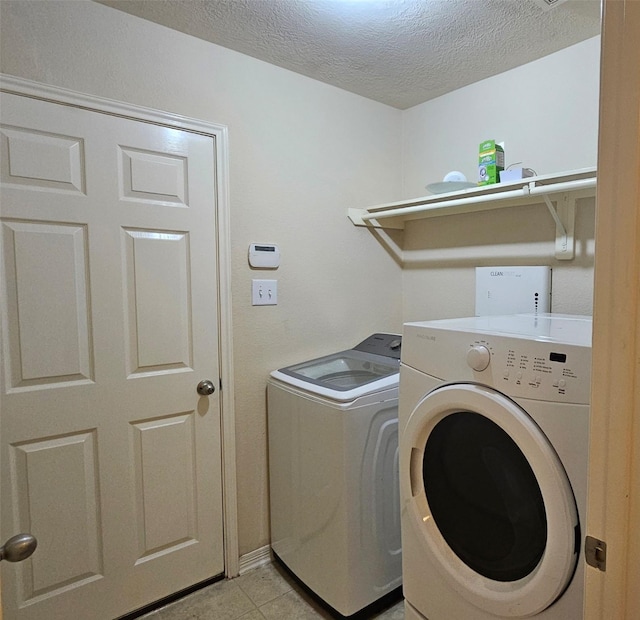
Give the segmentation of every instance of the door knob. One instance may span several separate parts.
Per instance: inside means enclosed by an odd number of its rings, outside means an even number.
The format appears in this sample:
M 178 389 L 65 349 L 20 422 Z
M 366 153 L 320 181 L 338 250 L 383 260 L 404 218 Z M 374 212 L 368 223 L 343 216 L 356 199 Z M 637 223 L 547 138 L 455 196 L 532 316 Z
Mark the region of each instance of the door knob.
M 215 392 L 215 387 L 212 381 L 208 380 L 201 380 L 197 386 L 197 390 L 198 394 L 205 396 L 209 396 Z
M 23 533 L 12 537 L 6 541 L 4 545 L 0 549 L 0 560 L 5 560 L 11 562 L 19 562 L 28 558 L 35 551 L 37 544 L 36 538 L 30 534 Z

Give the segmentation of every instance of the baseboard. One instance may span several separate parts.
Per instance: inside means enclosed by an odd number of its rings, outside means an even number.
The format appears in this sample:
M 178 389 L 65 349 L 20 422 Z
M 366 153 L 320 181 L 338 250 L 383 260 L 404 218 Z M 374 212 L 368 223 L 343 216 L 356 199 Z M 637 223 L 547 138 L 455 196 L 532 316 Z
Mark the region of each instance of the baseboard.
M 241 556 L 239 566 L 239 574 L 241 575 L 251 570 L 272 562 L 271 548 L 268 544 L 262 547 Z

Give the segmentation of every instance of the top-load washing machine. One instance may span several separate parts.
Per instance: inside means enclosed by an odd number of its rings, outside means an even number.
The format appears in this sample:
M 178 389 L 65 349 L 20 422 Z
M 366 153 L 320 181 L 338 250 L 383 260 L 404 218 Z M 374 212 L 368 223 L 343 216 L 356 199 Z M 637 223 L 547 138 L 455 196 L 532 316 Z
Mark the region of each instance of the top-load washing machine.
M 400 479 L 405 615 L 407 620 L 495 619 L 499 618 L 578 619 L 583 617 L 584 561 L 581 541 L 585 522 L 588 451 L 589 399 L 592 321 L 590 317 L 546 314 L 478 317 L 405 324 L 400 384 Z
M 350 616 L 400 587 L 402 566 L 400 530 L 398 461 L 398 390 L 401 336 L 389 334 L 374 334 L 352 349 L 274 371 L 267 383 L 271 545 L 276 556 L 313 592 L 344 616 Z

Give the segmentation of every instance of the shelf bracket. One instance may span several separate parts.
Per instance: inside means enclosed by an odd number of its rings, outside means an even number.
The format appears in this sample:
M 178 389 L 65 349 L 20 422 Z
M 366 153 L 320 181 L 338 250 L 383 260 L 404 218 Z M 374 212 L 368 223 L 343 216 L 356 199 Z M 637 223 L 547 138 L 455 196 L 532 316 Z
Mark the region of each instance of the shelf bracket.
M 576 199 L 565 193 L 558 196 L 555 208 L 547 194 L 543 195 L 544 201 L 556 225 L 555 257 L 559 260 L 572 260 L 575 255 L 575 240 L 574 236 L 575 228 L 575 207 Z
M 404 222 L 398 219 L 390 218 L 387 219 L 384 224 L 379 223 L 375 218 L 368 217 L 366 221 L 362 217 L 369 214 L 366 209 L 352 208 L 348 208 L 348 217 L 355 226 L 362 226 L 372 228 L 384 228 L 402 230 L 404 229 Z

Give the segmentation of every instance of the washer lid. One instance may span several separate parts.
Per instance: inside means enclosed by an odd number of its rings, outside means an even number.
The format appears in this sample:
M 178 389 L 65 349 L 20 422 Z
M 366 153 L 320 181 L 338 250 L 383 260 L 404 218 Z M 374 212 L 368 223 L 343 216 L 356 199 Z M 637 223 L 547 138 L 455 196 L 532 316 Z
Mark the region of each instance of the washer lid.
M 397 385 L 399 380 L 399 360 L 384 356 L 353 350 L 348 350 L 297 364 L 272 372 L 271 376 L 284 382 L 317 394 L 341 401 L 346 401 Z
M 400 351 L 402 336 L 394 334 L 377 333 L 370 336 L 353 348 L 280 369 L 271 373 L 271 376 L 283 382 L 322 396 L 343 402 L 393 387 L 397 387 L 399 380 Z

